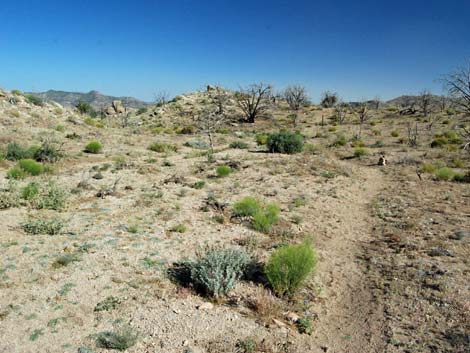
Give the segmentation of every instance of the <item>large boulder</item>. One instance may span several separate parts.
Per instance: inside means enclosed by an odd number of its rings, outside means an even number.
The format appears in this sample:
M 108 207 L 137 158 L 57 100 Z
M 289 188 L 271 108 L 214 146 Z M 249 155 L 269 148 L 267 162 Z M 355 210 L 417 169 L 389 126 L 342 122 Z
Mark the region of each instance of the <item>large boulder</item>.
M 123 106 L 121 101 L 117 100 L 116 100 L 112 102 L 112 106 L 117 114 L 120 114 L 125 112 L 125 108 Z

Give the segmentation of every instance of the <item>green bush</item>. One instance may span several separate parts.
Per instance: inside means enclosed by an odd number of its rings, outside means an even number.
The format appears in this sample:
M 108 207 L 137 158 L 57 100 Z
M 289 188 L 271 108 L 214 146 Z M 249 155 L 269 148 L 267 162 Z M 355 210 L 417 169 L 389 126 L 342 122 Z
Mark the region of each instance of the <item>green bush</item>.
M 31 182 L 23 188 L 21 190 L 21 198 L 28 201 L 33 199 L 38 195 L 40 190 L 37 182 Z
M 346 137 L 345 135 L 338 135 L 336 139 L 333 143 L 332 145 L 336 147 L 343 146 L 345 146 L 347 142 Z
M 434 164 L 430 163 L 423 163 L 420 168 L 419 167 L 420 172 L 425 173 L 431 173 L 431 174 L 436 172 L 437 168 Z
M 391 136 L 394 137 L 398 137 L 399 136 L 399 132 L 395 130 L 391 132 Z
M 84 115 L 87 114 L 93 117 L 97 116 L 97 114 L 93 107 L 88 103 L 84 101 L 80 100 L 76 105 L 75 107 L 76 107 L 80 114 Z
M 255 139 L 257 145 L 266 145 L 267 143 L 268 138 L 268 134 L 256 134 Z
M 10 179 L 21 179 L 25 178 L 27 174 L 26 175 L 25 171 L 18 167 L 14 167 L 10 169 L 9 169 L 7 173 L 7 178 Z
M 278 221 L 280 210 L 279 205 L 272 203 L 265 206 L 254 197 L 246 197 L 241 200 L 237 202 L 233 205 L 233 212 L 234 216 L 239 217 L 251 217 L 251 226 L 256 230 L 261 232 L 268 233 L 271 229 L 274 224 Z
M 233 149 L 248 149 L 249 146 L 248 145 L 246 142 L 242 141 L 238 140 L 240 141 L 235 141 L 231 143 L 230 143 L 229 147 Z
M 176 225 L 169 230 L 172 232 L 182 233 L 186 232 L 187 228 L 184 224 L 180 224 Z
M 216 168 L 216 173 L 218 177 L 225 177 L 231 174 L 232 172 L 232 168 L 229 168 L 231 167 L 225 165 L 221 165 Z
M 292 296 L 305 280 L 315 267 L 317 260 L 316 255 L 308 241 L 303 243 L 295 245 L 287 245 L 280 248 L 273 252 L 265 266 L 265 272 L 268 280 L 276 294 L 280 296 Z
M 362 147 L 356 147 L 354 150 L 354 157 L 357 158 L 361 158 L 361 157 L 366 155 L 367 153 L 366 149 Z
M 7 145 L 7 149 L 5 154 L 5 158 L 12 161 L 15 161 L 23 159 L 33 159 L 36 152 L 39 148 L 38 146 L 32 146 L 29 148 L 24 148 L 16 142 L 12 142 Z
M 253 229 L 260 232 L 267 233 L 271 230 L 272 226 L 278 221 L 279 217 L 280 209 L 278 205 L 274 204 L 268 204 L 263 210 L 259 211 L 253 215 L 252 225 Z
M 85 152 L 95 154 L 99 153 L 102 149 L 102 144 L 97 141 L 90 141 L 85 147 Z
M 234 287 L 236 283 L 244 274 L 247 267 L 251 260 L 248 254 L 241 250 L 229 249 L 214 249 L 209 250 L 191 266 L 191 279 L 196 287 L 203 290 L 207 294 L 216 298 L 226 294 Z
M 297 153 L 302 151 L 304 142 L 303 140 L 303 136 L 297 133 L 286 131 L 281 131 L 281 132 L 273 134 L 268 135 L 267 142 L 268 151 L 272 153 L 279 153 L 292 154 Z
M 26 173 L 30 175 L 35 176 L 42 174 L 44 171 L 44 166 L 40 163 L 39 163 L 32 159 L 23 159 L 18 162 L 17 167 L 24 171 Z
M 167 144 L 169 143 L 154 142 L 147 148 L 150 150 L 154 152 L 162 153 L 175 152 L 177 151 L 177 146 L 175 145 Z
M 34 150 L 34 152 L 33 156 L 36 161 L 43 162 L 47 162 L 52 163 L 57 161 L 64 156 L 63 155 L 63 154 L 53 142 L 46 140 L 38 147 Z
M 234 216 L 239 217 L 253 216 L 257 213 L 261 211 L 262 207 L 261 204 L 256 198 L 248 196 L 237 202 L 233 205 L 233 210 Z
M 437 169 L 435 172 L 435 176 L 437 180 L 448 181 L 452 180 L 454 178 L 455 174 L 455 173 L 452 169 L 445 167 L 444 167 Z
M 147 112 L 148 110 L 148 108 L 146 107 L 142 107 L 138 109 L 136 113 L 136 115 L 141 115 Z

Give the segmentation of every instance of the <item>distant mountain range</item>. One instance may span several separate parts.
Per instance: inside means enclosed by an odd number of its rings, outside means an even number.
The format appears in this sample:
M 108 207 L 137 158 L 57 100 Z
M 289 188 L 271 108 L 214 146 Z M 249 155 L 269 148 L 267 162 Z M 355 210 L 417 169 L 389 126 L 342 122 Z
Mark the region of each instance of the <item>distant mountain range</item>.
M 123 106 L 138 109 L 149 105 L 151 104 L 132 97 L 117 97 L 104 95 L 97 91 L 91 91 L 86 93 L 49 90 L 45 92 L 39 92 L 27 93 L 36 96 L 46 101 L 54 101 L 66 107 L 71 107 L 76 106 L 79 101 L 83 101 L 90 104 L 94 108 L 98 110 L 104 108 L 111 106 L 113 100 L 120 100 Z

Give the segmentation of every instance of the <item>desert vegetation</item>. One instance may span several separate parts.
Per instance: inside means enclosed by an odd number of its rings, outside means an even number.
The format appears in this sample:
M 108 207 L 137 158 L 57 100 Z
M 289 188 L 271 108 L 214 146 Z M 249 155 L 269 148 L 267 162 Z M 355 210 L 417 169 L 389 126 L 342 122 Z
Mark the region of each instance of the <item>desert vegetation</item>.
M 312 102 L 305 87 L 293 84 L 278 91 L 271 84 L 259 83 L 232 90 L 210 85 L 207 89 L 172 98 L 162 91 L 151 105 L 134 109 L 114 102 L 109 114 L 81 101 L 69 109 L 16 91 L 2 91 L 0 98 L 0 208 L 2 215 L 0 245 L 2 260 L 0 267 L 0 352 L 32 352 L 48 346 L 51 352 L 104 352 L 110 350 L 134 352 L 285 352 L 356 351 L 371 345 L 384 352 L 464 352 L 468 344 L 468 206 L 470 170 L 467 68 L 462 68 L 443 78 L 449 95 L 439 97 L 427 91 L 389 101 L 374 98 L 357 102 L 344 102 L 337 93 L 326 91 L 319 102 Z

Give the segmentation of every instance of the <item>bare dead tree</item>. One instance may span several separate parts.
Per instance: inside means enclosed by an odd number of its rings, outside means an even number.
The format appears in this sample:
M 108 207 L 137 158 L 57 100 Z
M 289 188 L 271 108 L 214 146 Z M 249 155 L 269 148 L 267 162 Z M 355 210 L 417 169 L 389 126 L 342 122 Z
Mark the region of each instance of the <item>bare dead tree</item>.
M 294 112 L 290 115 L 292 118 L 294 127 L 298 126 L 297 125 L 298 117 L 298 110 L 303 106 L 308 103 L 308 98 L 304 87 L 299 85 L 291 85 L 293 86 L 288 86 L 285 90 L 282 95 L 288 104 L 290 109 Z
M 244 116 L 244 120 L 249 123 L 254 123 L 257 118 L 263 116 L 270 106 L 272 93 L 272 86 L 268 84 L 261 83 L 257 84 L 253 84 L 245 88 L 241 88 L 235 95 L 236 102 L 237 104 L 243 112 Z
M 347 113 L 348 105 L 344 103 L 340 102 L 335 106 L 334 112 L 332 117 L 333 121 L 334 121 L 339 124 L 343 124 L 345 122 L 347 115 Z
M 377 96 L 375 97 L 371 100 L 371 105 L 374 110 L 378 110 L 380 107 L 381 101 L 380 97 Z
M 169 95 L 168 92 L 163 90 L 164 91 L 161 91 L 156 94 L 155 95 L 155 103 L 158 107 L 167 103 L 169 99 Z
M 430 111 L 432 102 L 432 95 L 429 90 L 423 90 L 418 97 L 418 104 L 424 116 L 427 117 Z
M 446 111 L 450 106 L 450 100 L 448 96 L 447 95 L 443 95 L 439 97 L 439 110 L 442 112 Z
M 322 95 L 321 103 L 322 107 L 326 108 L 330 108 L 334 106 L 339 102 L 339 98 L 336 92 L 325 91 Z
M 455 104 L 468 114 L 470 114 L 470 61 L 464 66 L 458 67 L 452 72 L 442 77 L 441 79 L 450 96 L 453 100 Z
M 399 112 L 400 115 L 414 115 L 416 112 L 415 106 L 416 104 L 416 97 L 412 96 L 404 96 L 401 104 L 400 104 L 402 109 Z
M 363 124 L 368 121 L 371 117 L 371 116 L 369 113 L 367 106 L 367 104 L 363 103 L 361 103 L 357 109 L 356 112 L 357 113 L 360 126 L 359 133 L 359 139 L 361 138 L 362 134 L 362 132 Z
M 194 116 L 194 121 L 200 132 L 207 135 L 210 147 L 210 155 L 213 155 L 214 147 L 213 134 L 222 125 L 229 121 L 229 117 L 225 111 L 225 106 L 228 100 L 228 97 L 225 91 L 217 89 L 218 90 L 208 91 L 208 101 L 203 110 L 198 115 Z
M 468 150 L 470 153 L 470 129 L 462 125 L 460 134 L 464 141 L 463 150 Z

